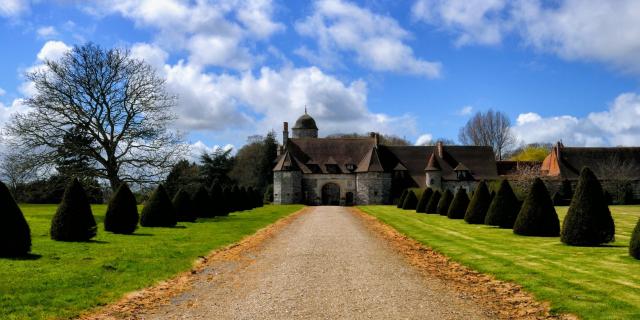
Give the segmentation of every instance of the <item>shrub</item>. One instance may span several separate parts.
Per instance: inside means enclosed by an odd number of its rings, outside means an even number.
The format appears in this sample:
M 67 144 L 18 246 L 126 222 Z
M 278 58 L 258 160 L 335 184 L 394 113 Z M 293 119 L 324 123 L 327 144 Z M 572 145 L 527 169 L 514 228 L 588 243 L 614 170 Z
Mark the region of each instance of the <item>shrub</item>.
M 119 234 L 132 234 L 136 229 L 138 224 L 139 218 L 136 199 L 134 195 L 126 183 L 122 183 L 118 188 L 110 200 L 107 209 L 105 216 L 104 223 L 105 230 L 108 231 Z
M 14 257 L 27 255 L 31 249 L 31 238 L 29 226 L 22 212 L 4 183 L 0 182 L 0 208 L 3 208 L 0 212 L 0 220 L 3 220 L 0 224 L 0 256 L 5 257 Z
M 416 212 L 421 213 L 426 213 L 426 208 L 429 201 L 434 191 L 430 188 L 426 188 L 423 192 L 416 206 Z
M 269 184 L 266 189 L 263 196 L 263 202 L 269 204 L 269 203 L 273 203 L 274 199 L 273 198 L 274 189 L 273 191 L 273 184 Z
M 480 224 L 484 223 L 485 217 L 491 201 L 491 196 L 488 189 L 485 181 L 481 181 L 476 188 L 474 192 L 464 217 L 465 221 L 470 224 Z
M 443 194 L 438 203 L 437 210 L 436 210 L 438 214 L 445 216 L 447 215 L 448 209 L 450 205 L 453 198 L 453 194 L 451 191 L 447 189 Z
M 222 190 L 217 184 L 213 184 L 209 189 L 208 196 L 208 204 L 205 209 L 210 216 L 222 216 L 226 215 L 225 208 L 224 204 L 222 200 Z
M 240 210 L 243 211 L 252 209 L 252 203 L 251 203 L 247 189 L 243 186 L 239 188 L 238 199 L 236 200 L 238 200 L 237 204 L 238 204 Z
M 615 230 L 614 222 L 606 202 L 604 196 L 601 184 L 593 173 L 588 167 L 584 167 L 581 171 L 579 181 L 569 208 L 564 220 L 561 235 L 561 241 L 566 244 L 580 246 L 588 246 L 597 245 L 610 242 L 614 240 Z
M 64 193 L 62 201 L 57 210 L 52 220 L 51 229 L 51 239 L 59 241 L 87 241 L 96 236 L 97 232 L 97 227 L 90 205 L 83 188 L 78 179 L 74 178 L 67 187 Z
M 635 201 L 632 188 L 631 186 L 625 186 L 620 204 L 627 205 L 635 204 Z
M 441 195 L 440 191 L 435 190 L 437 191 L 434 191 L 427 205 L 426 209 L 426 213 L 431 214 L 437 214 L 437 209 L 438 203 L 441 197 Z
M 262 196 L 258 189 L 254 189 L 254 193 L 255 203 L 256 207 L 263 207 L 264 205 L 263 197 Z
M 564 199 L 572 199 L 573 195 L 573 192 L 571 183 L 568 179 L 564 179 L 562 182 L 559 192 L 560 196 Z
M 197 215 L 192 204 L 192 200 L 191 197 L 187 191 L 181 188 L 175 195 L 172 202 L 175 210 L 176 216 L 176 221 L 192 222 L 196 221 Z
M 554 237 L 559 235 L 560 231 L 559 220 L 552 202 L 544 183 L 540 178 L 536 178 L 531 186 L 528 194 L 519 212 L 513 227 L 513 233 L 528 236 L 541 236 Z
M 400 198 L 398 199 L 397 208 L 402 208 L 406 197 L 407 197 L 408 191 L 408 189 L 405 189 L 401 194 Z
M 629 247 L 629 251 L 630 255 L 636 259 L 640 259 L 640 219 L 639 219 L 632 233 Z
M 223 189 L 222 193 L 222 197 L 221 206 L 223 208 L 225 215 L 227 215 L 232 212 L 232 204 L 233 198 L 232 200 L 233 194 L 233 189 L 230 187 L 228 187 Z
M 402 208 L 404 210 L 415 210 L 418 202 L 417 196 L 413 190 L 409 190 L 405 198 Z
M 520 209 L 520 204 L 513 191 L 509 183 L 506 179 L 503 179 L 493 200 L 490 205 L 486 215 L 484 223 L 488 225 L 498 226 L 501 228 L 513 228 L 513 225 Z
M 192 207 L 197 217 L 206 217 L 210 214 L 208 214 L 210 202 L 209 195 L 207 191 L 204 186 L 200 185 L 192 197 Z
M 447 214 L 448 218 L 453 219 L 463 219 L 465 215 L 469 203 L 469 199 L 465 189 L 460 187 L 457 191 L 449 207 Z
M 141 216 L 141 225 L 147 227 L 171 227 L 175 226 L 177 222 L 175 210 L 171 201 L 162 184 L 160 184 L 153 193 L 144 205 Z

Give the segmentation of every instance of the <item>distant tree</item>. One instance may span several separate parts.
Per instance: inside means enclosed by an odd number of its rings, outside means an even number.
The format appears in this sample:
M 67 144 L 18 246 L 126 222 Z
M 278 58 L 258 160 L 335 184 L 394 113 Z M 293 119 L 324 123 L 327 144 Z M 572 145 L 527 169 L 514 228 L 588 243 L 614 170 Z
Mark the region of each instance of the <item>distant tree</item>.
M 454 140 L 446 138 L 444 138 L 440 137 L 442 138 L 437 138 L 434 140 L 430 140 L 422 143 L 419 145 L 426 146 L 433 146 L 438 145 L 436 144 L 440 142 L 444 145 L 457 145 L 457 144 Z
M 485 217 L 491 202 L 491 196 L 485 181 L 483 179 L 478 185 L 475 190 L 466 212 L 464 218 L 467 223 L 474 224 L 480 224 L 484 223 Z
M 200 156 L 201 163 L 200 170 L 201 180 L 203 184 L 208 186 L 214 184 L 216 184 L 222 187 L 233 185 L 233 180 L 229 177 L 229 173 L 232 169 L 234 164 L 235 158 L 231 156 L 232 149 L 226 149 L 216 148 L 211 154 L 205 153 Z
M 503 112 L 490 110 L 485 113 L 481 112 L 476 113 L 471 119 L 469 119 L 465 126 L 460 129 L 459 140 L 464 144 L 484 146 L 491 146 L 494 151 L 496 159 L 501 160 L 506 151 L 514 145 L 516 139 L 510 129 L 511 125 L 509 118 Z
M 27 163 L 23 162 L 18 154 L 7 152 L 3 156 L 0 162 L 0 178 L 7 182 L 7 187 L 16 199 L 16 200 L 21 198 L 18 192 L 18 188 L 26 182 L 34 179 L 36 175 L 36 170 Z
M 616 155 L 613 155 L 604 161 L 600 162 L 598 166 L 592 169 L 593 171 L 598 178 L 602 180 L 606 180 L 608 185 L 612 188 L 610 193 L 613 199 L 616 203 L 627 204 L 628 191 L 632 189 L 632 183 L 640 171 L 640 167 L 633 161 L 629 159 L 624 159 Z
M 422 194 L 416 206 L 416 212 L 419 213 L 426 213 L 428 203 L 431 198 L 434 190 L 428 187 L 422 192 Z
M 520 209 L 520 204 L 509 183 L 505 178 L 501 182 L 495 197 L 492 201 L 487 212 L 484 223 L 488 225 L 498 226 L 502 228 L 513 228 L 513 225 Z
M 447 189 L 443 194 L 439 202 L 438 201 L 437 212 L 438 214 L 446 216 L 450 205 L 452 201 L 454 196 L 452 192 L 451 191 Z
M 555 237 L 560 234 L 560 226 L 558 217 L 544 182 L 540 178 L 536 178 L 531 186 L 530 190 L 519 212 L 513 227 L 513 233 L 528 236 L 538 236 Z
M 29 112 L 15 114 L 7 128 L 11 147 L 24 157 L 34 167 L 55 165 L 69 151 L 78 158 L 90 162 L 96 177 L 106 179 L 114 191 L 123 182 L 146 183 L 159 180 L 168 170 L 184 148 L 179 137 L 167 129 L 167 125 L 175 118 L 171 111 L 176 99 L 166 93 L 164 80 L 156 74 L 153 68 L 143 61 L 133 58 L 128 51 L 117 49 L 106 50 L 90 43 L 81 46 L 77 46 L 57 60 L 46 60 L 41 68 L 34 69 L 26 74 L 26 79 L 33 83 L 36 93 L 25 101 L 30 108 Z M 65 142 L 65 138 L 77 133 L 78 137 L 70 144 Z
M 152 194 L 143 207 L 141 215 L 140 224 L 145 227 L 172 227 L 176 225 L 177 221 L 176 212 L 172 202 L 161 183 Z
M 229 173 L 229 177 L 239 185 L 250 186 L 264 192 L 269 184 L 273 184 L 273 169 L 277 156 L 277 152 L 278 144 L 275 133 L 271 131 L 264 138 L 252 137 L 248 143 L 238 150 L 233 167 Z
M 63 198 L 52 220 L 50 232 L 52 240 L 63 241 L 87 241 L 96 236 L 97 232 L 97 226 L 84 190 L 78 179 L 73 179 L 66 188 Z
M 402 137 L 394 135 L 389 135 L 379 134 L 379 142 L 381 145 L 394 146 L 408 146 L 413 144 L 410 141 Z M 335 134 L 327 135 L 327 138 L 367 138 L 371 136 L 369 134 L 351 133 L 339 133 Z
M 0 257 L 10 257 L 23 256 L 27 254 L 31 251 L 31 237 L 29 225 L 25 219 L 22 212 L 13 198 L 5 184 L 0 181 L 0 208 L 3 208 L 0 211 Z
M 453 219 L 463 219 L 467 210 L 469 202 L 469 198 L 465 189 L 461 187 L 459 187 L 449 207 L 447 214 L 448 218 Z
M 566 244 L 580 246 L 592 246 L 610 242 L 614 240 L 615 232 L 615 227 L 614 222 L 604 196 L 602 188 L 598 180 L 595 175 L 588 167 L 584 167 L 581 171 L 579 181 L 573 198 L 564 220 L 561 235 L 561 241 Z
M 527 144 L 514 149 L 506 153 L 504 157 L 514 161 L 543 161 L 550 152 L 553 146 L 552 144 L 548 143 L 530 143 L 532 144 Z
M 172 168 L 165 180 L 164 184 L 168 194 L 172 199 L 179 189 L 183 188 L 188 193 L 194 193 L 200 183 L 200 169 L 198 165 L 183 159 L 177 162 Z
M 137 228 L 139 217 L 136 199 L 127 184 L 123 183 L 117 190 L 110 200 L 106 211 L 104 223 L 105 231 L 122 234 L 132 234 Z

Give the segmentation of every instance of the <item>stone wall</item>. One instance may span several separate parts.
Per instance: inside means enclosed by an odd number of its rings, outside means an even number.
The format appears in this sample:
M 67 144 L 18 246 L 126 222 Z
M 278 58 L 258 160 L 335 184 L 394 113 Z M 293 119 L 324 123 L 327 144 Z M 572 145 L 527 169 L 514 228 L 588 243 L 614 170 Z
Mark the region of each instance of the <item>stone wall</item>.
M 279 171 L 274 173 L 274 204 L 287 204 L 302 203 L 302 173 L 298 171 Z
M 460 187 L 464 188 L 467 192 L 468 193 L 470 193 L 475 190 L 479 182 L 477 181 L 443 181 L 442 184 L 442 190 L 440 191 L 449 190 L 455 194 L 455 193 Z
M 391 191 L 392 177 L 391 173 L 369 172 L 371 173 L 358 173 L 356 177 L 357 187 L 357 192 L 356 203 L 360 205 L 369 204 L 387 204 L 391 203 Z
M 322 187 L 328 183 L 336 183 L 340 188 L 340 204 L 345 205 L 346 196 L 347 192 L 352 192 L 354 195 L 354 200 L 356 193 L 356 176 L 353 174 L 304 174 L 302 178 L 302 186 L 304 203 L 311 205 L 322 205 Z

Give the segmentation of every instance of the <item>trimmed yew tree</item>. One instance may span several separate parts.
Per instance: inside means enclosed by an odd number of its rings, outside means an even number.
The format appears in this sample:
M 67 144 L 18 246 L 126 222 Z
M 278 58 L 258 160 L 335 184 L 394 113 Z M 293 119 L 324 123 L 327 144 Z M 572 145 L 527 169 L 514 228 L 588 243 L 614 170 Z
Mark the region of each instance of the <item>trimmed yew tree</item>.
M 188 192 L 181 187 L 174 197 L 172 202 L 175 210 L 176 216 L 176 221 L 188 222 L 192 222 L 196 221 L 197 217 L 196 213 L 193 207 L 191 197 Z
M 404 203 L 404 201 L 407 195 L 408 191 L 408 189 L 406 189 L 402 192 L 397 204 L 397 208 L 402 208 Z
M 465 221 L 470 224 L 480 224 L 484 223 L 485 218 L 486 214 L 491 202 L 491 196 L 488 188 L 484 180 L 479 183 L 474 192 L 464 217 Z
M 437 214 L 437 209 L 438 203 L 441 197 L 441 195 L 440 191 L 435 190 L 437 191 L 434 191 L 427 205 L 426 209 L 426 213 L 431 214 Z
M 415 210 L 418 202 L 417 196 L 413 190 L 409 190 L 406 197 L 405 198 L 402 208 L 404 210 Z
M 448 218 L 453 219 L 463 219 L 465 215 L 469 202 L 469 198 L 465 189 L 461 187 L 459 187 L 452 201 L 447 213 Z
M 629 247 L 629 251 L 630 255 L 636 259 L 640 259 L 640 219 L 639 219 L 632 233 Z
M 137 208 L 137 202 L 135 197 L 126 183 L 122 183 L 118 188 L 116 192 L 110 200 L 107 209 L 104 222 L 105 230 L 108 231 L 119 234 L 132 234 L 136 229 L 138 224 L 139 216 Z
M 520 209 L 520 204 L 511 187 L 507 180 L 503 179 L 500 184 L 497 192 L 488 209 L 484 223 L 487 225 L 497 226 L 501 228 L 513 228 L 514 223 Z
M 141 225 L 147 227 L 174 227 L 177 223 L 176 213 L 172 203 L 163 185 L 161 183 L 152 194 L 143 207 L 141 218 Z
M 447 215 L 448 209 L 453 199 L 453 193 L 449 190 L 447 189 L 443 194 L 438 203 L 437 210 L 436 210 L 438 214 L 445 216 Z
M 84 189 L 78 179 L 74 178 L 68 185 L 64 193 L 63 198 L 52 220 L 50 232 L 52 240 L 63 241 L 88 241 L 97 235 L 97 226 L 88 200 Z
M 208 191 L 208 200 L 209 208 L 206 210 L 210 211 L 212 216 L 225 216 L 225 210 L 224 205 L 222 201 L 222 189 L 216 184 L 212 184 Z
M 593 246 L 613 241 L 615 234 L 615 225 L 603 193 L 602 187 L 595 175 L 588 167 L 584 167 L 581 171 L 579 181 L 569 208 L 564 220 L 561 235 L 561 240 L 564 244 L 579 246 Z
M 419 213 L 426 213 L 426 208 L 429 201 L 433 193 L 433 189 L 432 189 L 428 187 L 424 190 L 416 207 L 416 212 Z
M 0 257 L 17 257 L 27 255 L 31 249 L 31 238 L 29 226 L 22 212 L 4 183 L 0 182 L 0 208 L 3 208 L 0 212 L 0 237 Z
M 204 186 L 200 185 L 192 197 L 192 205 L 194 212 L 197 217 L 207 217 L 208 215 L 210 200 L 209 195 L 207 191 Z
M 558 217 L 547 189 L 544 183 L 540 178 L 536 178 L 531 186 L 528 194 L 519 212 L 513 227 L 513 233 L 526 236 L 537 236 L 554 237 L 560 235 L 560 227 Z

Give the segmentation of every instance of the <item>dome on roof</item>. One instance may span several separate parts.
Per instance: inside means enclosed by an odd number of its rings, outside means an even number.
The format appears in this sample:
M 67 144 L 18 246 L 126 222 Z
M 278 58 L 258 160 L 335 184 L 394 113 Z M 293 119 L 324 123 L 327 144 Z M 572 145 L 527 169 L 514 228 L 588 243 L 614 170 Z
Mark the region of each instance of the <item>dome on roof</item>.
M 318 128 L 314 119 L 305 112 L 305 114 L 300 117 L 299 117 L 294 126 L 293 129 L 311 129 L 318 130 Z

